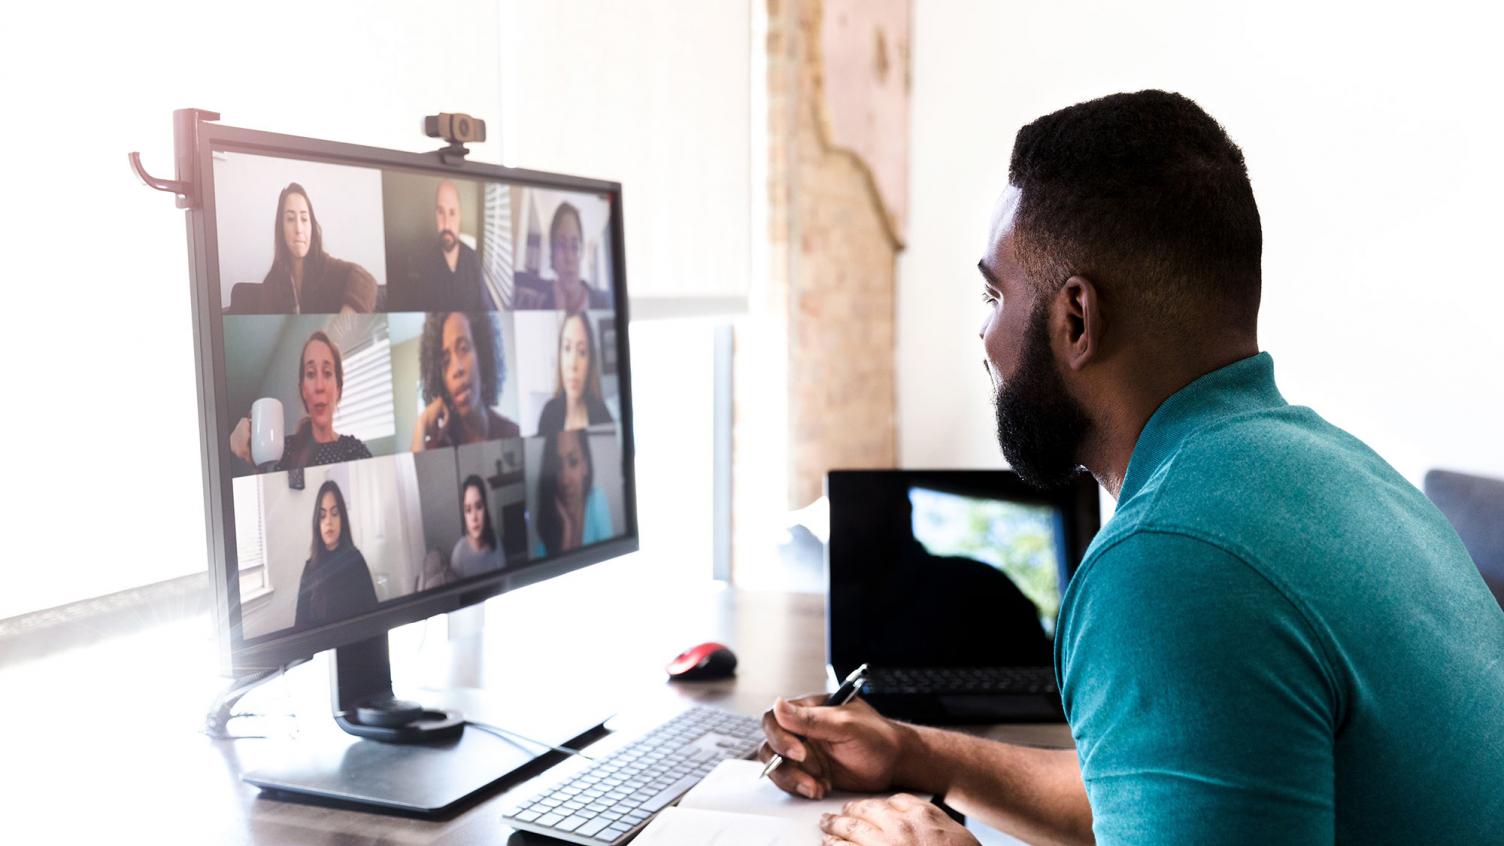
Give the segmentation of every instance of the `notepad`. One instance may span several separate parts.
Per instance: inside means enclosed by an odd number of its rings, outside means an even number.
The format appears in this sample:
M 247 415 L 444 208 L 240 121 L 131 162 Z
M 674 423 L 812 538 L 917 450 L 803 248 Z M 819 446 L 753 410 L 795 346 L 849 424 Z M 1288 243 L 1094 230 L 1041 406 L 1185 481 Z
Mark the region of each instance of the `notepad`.
M 758 777 L 764 764 L 745 760 L 729 760 L 722 762 L 682 798 L 678 805 L 662 811 L 633 842 L 633 846 L 804 846 L 819 840 L 818 820 L 823 813 L 837 813 L 851 799 L 866 798 L 866 794 L 834 792 L 822 800 L 810 800 L 785 793 L 770 781 Z

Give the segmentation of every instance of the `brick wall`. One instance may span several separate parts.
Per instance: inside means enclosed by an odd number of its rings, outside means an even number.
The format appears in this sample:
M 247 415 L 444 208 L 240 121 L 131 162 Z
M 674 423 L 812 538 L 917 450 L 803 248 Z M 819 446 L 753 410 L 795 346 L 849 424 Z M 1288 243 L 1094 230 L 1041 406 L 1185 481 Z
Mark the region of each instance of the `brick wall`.
M 803 506 L 819 496 L 826 470 L 838 467 L 890 467 L 896 463 L 895 280 L 905 201 L 902 186 L 907 172 L 908 0 L 860 3 L 843 0 L 767 0 L 768 166 L 768 279 L 752 310 L 767 317 L 737 336 L 734 497 L 759 495 L 752 483 L 758 463 L 767 461 L 766 439 L 752 431 L 753 421 L 766 404 L 769 389 L 786 391 L 786 420 L 763 424 L 783 427 L 787 466 L 783 475 L 788 507 Z M 733 531 L 738 552 L 750 541 L 739 526 Z M 832 114 L 843 129 L 843 137 L 833 141 Z M 832 66 L 825 54 L 839 51 L 842 61 Z

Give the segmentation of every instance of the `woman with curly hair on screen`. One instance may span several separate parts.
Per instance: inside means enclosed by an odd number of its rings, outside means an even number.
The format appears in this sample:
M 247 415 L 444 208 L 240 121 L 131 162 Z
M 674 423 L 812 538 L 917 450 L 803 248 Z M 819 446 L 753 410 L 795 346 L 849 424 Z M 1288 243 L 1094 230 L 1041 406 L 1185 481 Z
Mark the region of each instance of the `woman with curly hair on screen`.
M 420 367 L 423 400 L 426 404 L 415 425 L 411 445 L 413 452 L 431 449 L 521 436 L 519 425 L 492 409 L 501 393 L 506 374 L 499 325 L 490 313 L 430 313 L 425 320 L 420 341 Z

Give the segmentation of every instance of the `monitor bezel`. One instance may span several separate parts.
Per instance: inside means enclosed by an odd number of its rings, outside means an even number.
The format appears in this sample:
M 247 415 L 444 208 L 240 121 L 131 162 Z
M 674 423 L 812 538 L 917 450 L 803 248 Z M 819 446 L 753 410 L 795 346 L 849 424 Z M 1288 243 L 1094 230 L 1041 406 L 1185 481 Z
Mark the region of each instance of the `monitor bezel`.
M 515 168 L 475 161 L 445 161 L 438 152 L 415 153 L 201 122 L 192 153 L 199 204 L 188 212 L 187 221 L 205 501 L 206 539 L 209 549 L 210 579 L 221 669 L 238 677 L 281 667 L 321 652 L 380 635 L 395 627 L 465 607 L 515 589 L 639 550 L 636 498 L 629 327 L 622 188 L 618 182 Z M 526 566 L 390 600 L 372 612 L 319 628 L 266 633 L 247 644 L 240 615 L 238 554 L 233 521 L 232 462 L 224 432 L 229 411 L 224 352 L 224 314 L 220 288 L 213 155 L 220 150 L 356 167 L 405 170 L 548 189 L 600 193 L 609 197 L 618 380 L 620 398 L 624 528 L 620 536 Z

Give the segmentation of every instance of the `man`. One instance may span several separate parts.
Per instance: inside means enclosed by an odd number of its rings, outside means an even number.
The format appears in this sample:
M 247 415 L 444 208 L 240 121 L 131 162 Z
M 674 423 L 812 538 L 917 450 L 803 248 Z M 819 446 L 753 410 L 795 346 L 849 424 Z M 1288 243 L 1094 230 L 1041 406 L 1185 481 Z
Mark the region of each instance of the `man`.
M 989 313 L 980 333 L 994 387 L 999 442 L 1009 463 L 1026 479 L 1049 485 L 1085 466 L 1118 501 L 1116 514 L 1091 545 L 1061 604 L 1055 660 L 1075 752 L 1023 748 L 885 720 L 859 701 L 840 708 L 813 707 L 818 697 L 776 704 L 765 716 L 764 760 L 777 750 L 790 760 L 772 774 L 784 790 L 818 797 L 833 788 L 919 790 L 1031 842 L 1178 843 L 1499 843 L 1504 797 L 1504 618 L 1453 530 L 1415 488 L 1359 441 L 1279 396 L 1270 356 L 1257 350 L 1262 229 L 1241 153 L 1212 118 L 1183 96 L 1147 90 L 1078 104 L 1037 120 L 1020 130 L 980 271 Z M 975 844 L 973 838 L 931 804 L 903 795 L 854 803 L 822 822 L 827 844 Z
M 483 287 L 481 266 L 476 252 L 460 240 L 461 215 L 459 191 L 451 180 L 445 179 L 438 184 L 435 196 L 435 222 L 436 236 L 431 245 L 417 255 L 409 273 L 409 287 L 389 306 L 389 310 L 442 311 L 475 311 L 488 310 L 492 307 Z

